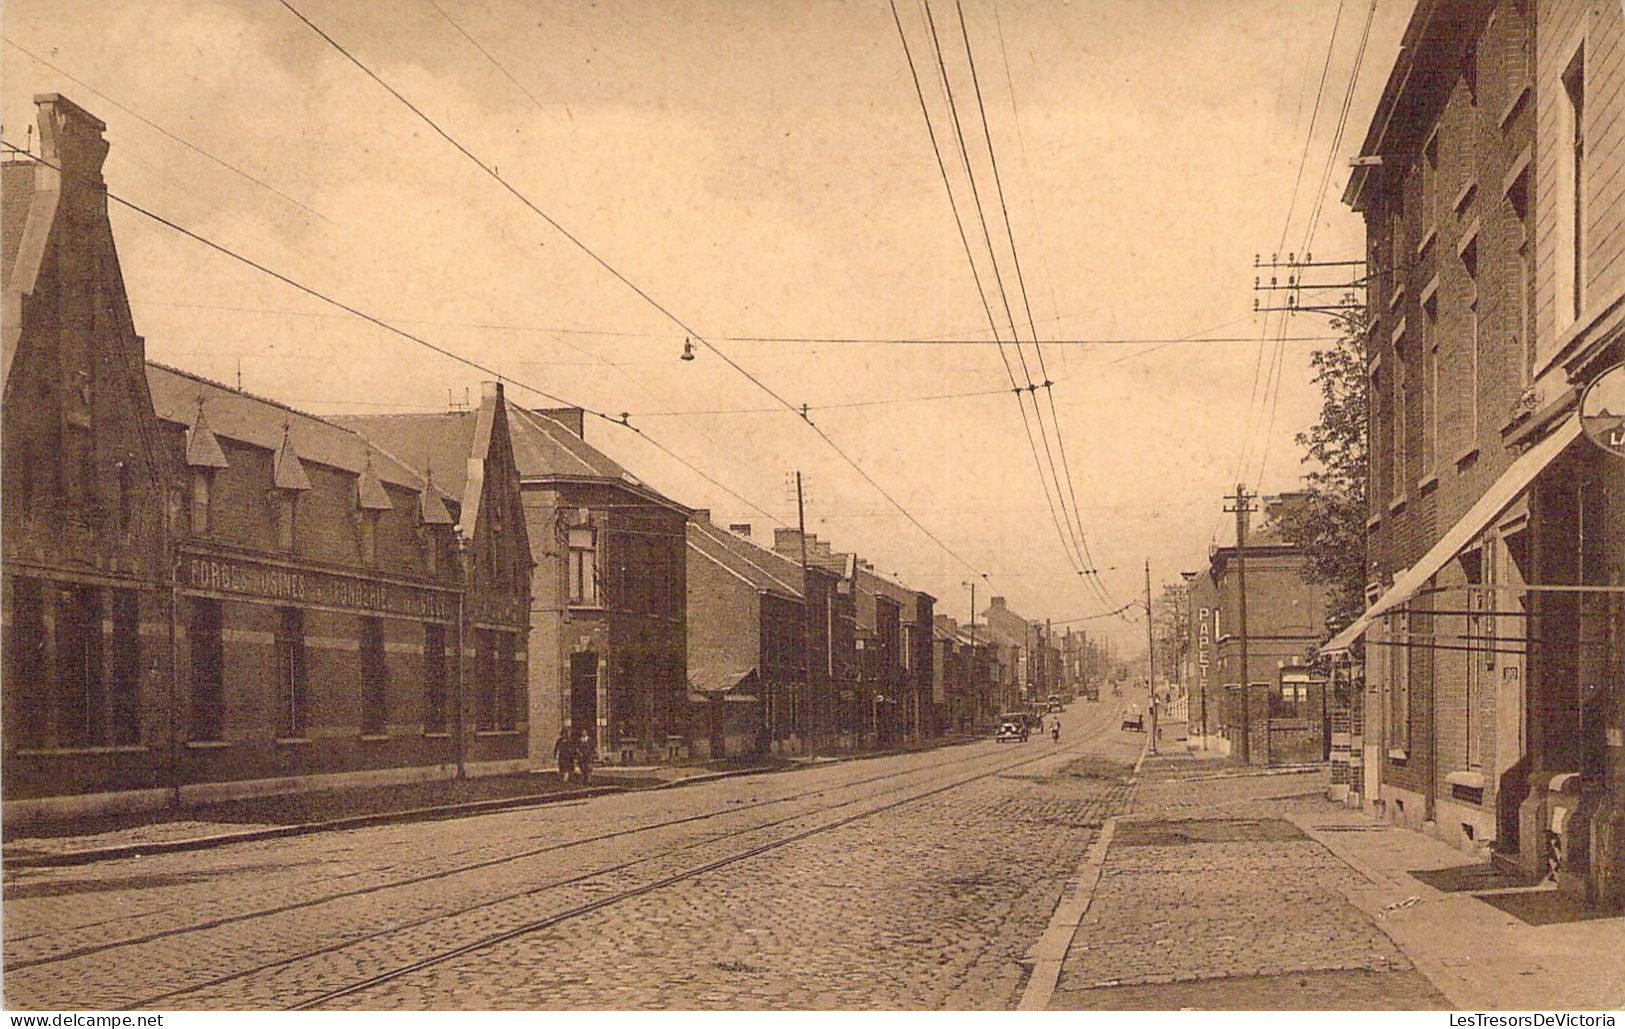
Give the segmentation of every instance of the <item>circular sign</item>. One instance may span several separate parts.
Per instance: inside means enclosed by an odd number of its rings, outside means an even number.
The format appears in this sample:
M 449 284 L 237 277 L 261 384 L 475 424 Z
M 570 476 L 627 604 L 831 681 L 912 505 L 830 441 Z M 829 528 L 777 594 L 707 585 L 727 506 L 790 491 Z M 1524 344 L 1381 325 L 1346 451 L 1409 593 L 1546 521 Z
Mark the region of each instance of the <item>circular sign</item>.
M 1585 388 L 1580 400 L 1579 413 L 1582 430 L 1594 443 L 1617 456 L 1625 457 L 1625 362 L 1605 370 Z

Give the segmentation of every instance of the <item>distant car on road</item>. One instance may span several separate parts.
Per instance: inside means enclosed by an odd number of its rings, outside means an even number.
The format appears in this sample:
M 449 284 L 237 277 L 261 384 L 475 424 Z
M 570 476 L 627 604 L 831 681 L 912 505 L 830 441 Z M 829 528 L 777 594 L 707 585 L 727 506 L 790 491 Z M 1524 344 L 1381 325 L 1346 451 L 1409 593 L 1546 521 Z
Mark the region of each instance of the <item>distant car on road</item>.
M 998 742 L 1017 741 L 1024 743 L 1029 741 L 1030 732 L 1025 720 L 1016 715 L 1002 721 L 994 737 Z
M 1121 731 L 1144 731 L 1144 725 L 1143 716 L 1136 706 L 1124 715 L 1121 726 Z

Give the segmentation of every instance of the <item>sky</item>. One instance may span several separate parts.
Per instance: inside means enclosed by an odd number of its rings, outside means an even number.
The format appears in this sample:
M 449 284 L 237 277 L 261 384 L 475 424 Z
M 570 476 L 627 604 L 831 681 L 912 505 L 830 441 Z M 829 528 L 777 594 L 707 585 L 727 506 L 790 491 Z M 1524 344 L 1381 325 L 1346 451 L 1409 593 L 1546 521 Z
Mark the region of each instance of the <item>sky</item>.
M 969 582 L 1018 610 L 1143 648 L 1144 623 L 1097 615 L 1143 597 L 1147 560 L 1154 585 L 1205 565 L 1209 546 L 1233 538 L 1223 499 L 1240 481 L 1267 494 L 1294 488 L 1304 470 L 1295 437 L 1319 411 L 1308 355 L 1331 325 L 1312 313 L 1286 319 L 1279 374 L 1269 374 L 1281 321 L 1253 314 L 1254 254 L 1302 249 L 1326 261 L 1363 255 L 1362 225 L 1338 201 L 1413 3 L 1377 0 L 1341 143 L 1332 145 L 1368 10 L 1365 0 L 962 0 L 901 0 L 897 9 L 968 242 L 963 242 L 888 2 L 521 2 L 514 0 L 289 1 L 479 160 L 461 153 L 276 0 L 7 0 L 0 57 L 5 141 L 24 146 L 35 93 L 60 92 L 108 122 L 110 190 L 320 292 L 485 367 L 473 369 L 348 314 L 116 205 L 110 212 L 133 312 L 150 357 L 319 413 L 444 410 L 499 374 L 522 405 L 588 407 L 587 438 L 653 486 L 723 523 L 750 522 L 759 541 L 797 520 L 791 475 L 803 472 L 808 530 L 938 598 L 938 610 L 966 618 Z M 1088 555 L 1071 554 L 1049 511 L 1049 459 L 1083 528 Z M 1029 439 L 1006 360 L 1018 383 L 1053 381 L 1035 395 L 1050 450 Z M 978 220 L 942 81 L 946 69 L 983 213 Z M 681 360 L 690 330 L 713 346 Z M 1015 351 L 995 270 L 1024 346 Z M 762 388 L 808 412 L 813 429 Z M 951 340 L 926 346 L 845 340 Z M 1076 568 L 1095 570 L 1105 597 Z

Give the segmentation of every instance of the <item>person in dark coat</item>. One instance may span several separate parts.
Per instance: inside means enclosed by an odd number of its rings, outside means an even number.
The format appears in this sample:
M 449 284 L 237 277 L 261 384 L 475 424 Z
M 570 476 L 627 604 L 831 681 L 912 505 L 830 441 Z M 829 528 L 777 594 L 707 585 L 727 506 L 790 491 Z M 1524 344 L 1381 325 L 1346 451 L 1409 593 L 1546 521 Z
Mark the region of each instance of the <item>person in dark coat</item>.
M 567 730 L 562 728 L 553 749 L 556 760 L 561 782 L 568 783 L 575 765 L 574 743 Z
M 582 785 L 590 785 L 590 777 L 595 757 L 595 748 L 587 729 L 582 729 L 574 747 L 574 754 Z

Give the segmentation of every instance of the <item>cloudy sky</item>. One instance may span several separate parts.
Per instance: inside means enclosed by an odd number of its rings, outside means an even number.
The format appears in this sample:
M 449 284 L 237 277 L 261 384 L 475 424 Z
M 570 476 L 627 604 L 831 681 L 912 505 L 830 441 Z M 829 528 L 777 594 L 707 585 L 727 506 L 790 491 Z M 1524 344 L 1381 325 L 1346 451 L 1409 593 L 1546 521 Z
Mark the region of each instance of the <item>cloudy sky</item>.
M 805 473 L 810 529 L 941 598 L 938 607 L 964 617 L 968 580 L 1034 618 L 1079 619 L 1109 606 L 1079 578 L 1054 521 L 1007 371 L 1042 382 L 1038 352 L 987 345 L 1005 312 L 962 165 L 922 0 L 897 6 L 988 302 L 979 297 L 888 2 L 520 2 L 513 0 L 290 1 L 532 203 L 673 315 L 794 406 L 937 538 L 920 531 L 822 437 L 711 350 L 682 362 L 684 330 L 550 226 L 275 0 L 9 0 L 4 27 L 4 138 L 23 144 L 34 92 L 62 92 L 108 122 L 110 189 L 320 291 L 500 373 L 520 403 L 553 406 L 533 389 L 630 421 L 648 437 L 590 418 L 587 437 L 674 498 L 765 534 L 796 519 L 786 474 Z M 1360 257 L 1360 224 L 1337 202 L 1412 4 L 1379 0 L 1341 144 L 1331 147 L 1368 12 L 1366 0 L 965 0 L 964 16 L 1006 203 L 998 205 L 956 5 L 929 1 L 1012 313 L 1026 341 L 1030 306 L 1053 387 L 1060 436 L 1042 404 L 1053 453 L 1064 444 L 1091 560 L 1115 606 L 1139 594 L 1148 556 L 1157 582 L 1204 562 L 1209 542 L 1231 538 L 1222 498 L 1240 477 L 1267 493 L 1293 487 L 1302 468 L 1292 437 L 1315 418 L 1307 341 L 1285 343 L 1278 376 L 1269 375 L 1278 325 L 1251 314 L 1254 253 L 1300 249 L 1311 228 L 1318 258 Z M 119 207 L 111 214 L 136 319 L 152 357 L 318 412 L 437 410 L 489 376 L 352 317 Z M 1078 624 L 1135 646 L 1143 627 L 1100 618 Z M 1325 336 L 1327 321 L 1303 314 L 1284 325 L 1287 336 Z M 1007 211 L 1027 292 L 1023 303 L 1003 226 Z M 935 345 L 838 341 L 948 339 Z

